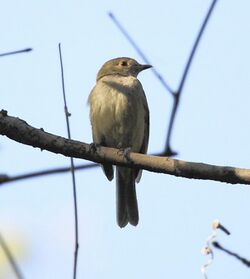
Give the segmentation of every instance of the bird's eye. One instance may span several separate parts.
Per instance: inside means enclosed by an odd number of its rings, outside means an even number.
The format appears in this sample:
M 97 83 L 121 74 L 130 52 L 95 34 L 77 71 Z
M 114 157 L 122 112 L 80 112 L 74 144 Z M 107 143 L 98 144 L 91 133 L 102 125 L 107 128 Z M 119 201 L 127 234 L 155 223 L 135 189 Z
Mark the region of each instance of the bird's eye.
M 122 61 L 121 64 L 121 66 L 127 66 L 128 65 L 127 61 Z

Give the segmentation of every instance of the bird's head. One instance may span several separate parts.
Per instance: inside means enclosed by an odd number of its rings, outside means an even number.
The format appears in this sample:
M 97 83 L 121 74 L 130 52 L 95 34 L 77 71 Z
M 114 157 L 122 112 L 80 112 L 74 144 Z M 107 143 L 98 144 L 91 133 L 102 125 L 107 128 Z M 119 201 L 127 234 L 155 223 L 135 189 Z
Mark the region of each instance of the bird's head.
M 98 80 L 103 77 L 109 75 L 134 76 L 135 78 L 140 72 L 144 70 L 153 67 L 150 65 L 144 65 L 140 64 L 135 60 L 131 58 L 125 57 L 121 57 L 119 58 L 112 59 L 104 63 L 104 64 L 99 71 L 97 76 L 97 80 Z

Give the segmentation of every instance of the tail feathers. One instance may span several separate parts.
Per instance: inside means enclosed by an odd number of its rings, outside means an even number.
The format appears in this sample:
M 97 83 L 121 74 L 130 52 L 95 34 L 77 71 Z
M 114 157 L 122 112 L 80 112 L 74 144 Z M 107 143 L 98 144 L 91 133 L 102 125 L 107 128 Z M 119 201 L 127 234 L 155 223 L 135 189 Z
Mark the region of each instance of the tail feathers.
M 104 172 L 109 181 L 111 181 L 113 179 L 114 175 L 113 165 L 109 164 L 105 164 L 101 165 L 102 169 Z
M 117 222 L 120 227 L 124 227 L 129 223 L 132 225 L 136 226 L 138 224 L 139 218 L 138 208 L 136 195 L 134 170 L 127 168 L 121 167 L 117 167 L 116 170 L 116 176 L 117 182 L 116 180 L 117 194 Z

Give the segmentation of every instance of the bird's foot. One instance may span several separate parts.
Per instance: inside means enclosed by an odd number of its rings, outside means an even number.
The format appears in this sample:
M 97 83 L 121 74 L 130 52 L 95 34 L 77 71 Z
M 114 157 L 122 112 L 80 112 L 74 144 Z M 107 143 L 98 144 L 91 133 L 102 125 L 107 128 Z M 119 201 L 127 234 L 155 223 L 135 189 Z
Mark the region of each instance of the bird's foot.
M 118 153 L 118 155 L 120 155 L 124 157 L 128 162 L 132 162 L 131 157 L 130 159 L 131 148 L 129 147 L 125 148 L 119 148 Z
M 96 153 L 100 147 L 102 145 L 95 143 L 91 143 L 90 146 L 90 152 L 92 153 Z

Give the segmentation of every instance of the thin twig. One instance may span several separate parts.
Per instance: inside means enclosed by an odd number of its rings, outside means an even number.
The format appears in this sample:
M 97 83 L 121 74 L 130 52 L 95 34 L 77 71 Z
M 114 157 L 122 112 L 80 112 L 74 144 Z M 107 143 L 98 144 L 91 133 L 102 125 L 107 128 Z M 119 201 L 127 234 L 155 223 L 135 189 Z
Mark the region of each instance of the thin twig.
M 9 248 L 2 235 L 0 233 L 0 245 L 2 248 L 15 274 L 18 279 L 24 279 L 24 277 L 19 267 L 18 266 L 16 261 Z
M 2 53 L 0 53 L 0 57 L 5 56 L 17 54 L 27 52 L 29 52 L 33 50 L 32 48 L 25 48 L 27 49 L 18 50 L 10 52 Z
M 220 221 L 217 219 L 215 219 L 212 224 L 212 228 L 215 229 L 219 229 L 229 236 L 231 234 L 230 232 L 226 227 L 222 225 Z
M 70 172 L 71 172 L 71 167 L 58 167 L 54 168 L 38 171 L 31 172 L 18 175 L 14 175 L 0 174 L 0 187 L 5 185 L 3 184 L 5 184 L 22 180 L 35 178 L 37 177 L 46 176 L 63 173 Z M 100 164 L 90 163 L 88 164 L 84 164 L 76 166 L 74 166 L 74 170 L 76 171 L 89 169 L 98 167 L 99 165 Z M 150 154 L 153 155 L 158 155 L 156 154 Z
M 216 4 L 217 0 L 213 0 L 213 1 L 202 24 L 190 53 L 181 78 L 177 91 L 172 90 L 170 86 L 166 82 L 155 68 L 152 68 L 152 70 L 157 78 L 158 78 L 163 85 L 167 91 L 169 91 L 174 98 L 174 101 L 170 117 L 167 133 L 165 147 L 164 151 L 158 155 L 165 156 L 172 156 L 177 155 L 177 152 L 173 151 L 170 146 L 170 141 L 173 129 L 173 126 L 175 119 L 182 91 L 192 62 L 199 43 L 208 21 Z M 127 39 L 141 57 L 146 63 L 151 64 L 147 57 L 138 46 L 129 34 L 120 23 L 112 12 L 107 13 L 121 32 Z
M 233 252 L 221 246 L 218 242 L 215 241 L 212 243 L 214 247 L 224 252 L 229 255 L 230 255 L 234 257 L 240 261 L 245 265 L 248 267 L 250 267 L 250 261 L 247 259 L 242 257 L 236 253 Z
M 151 64 L 149 60 L 129 34 L 117 19 L 113 13 L 112 12 L 108 12 L 108 14 L 111 19 L 118 28 L 127 39 L 134 48 L 145 63 L 150 64 Z M 156 69 L 154 66 L 151 70 L 152 70 L 155 75 L 159 80 L 166 90 L 170 92 L 173 96 L 174 92 L 165 80 L 161 75 Z
M 172 156 L 177 154 L 177 152 L 172 151 L 170 145 L 170 141 L 172 133 L 173 127 L 174 122 L 179 104 L 180 99 L 186 79 L 189 72 L 190 68 L 192 62 L 198 46 L 205 29 L 213 11 L 217 0 L 213 0 L 210 6 L 198 33 L 195 41 L 192 48 L 188 59 L 186 64 L 181 78 L 180 83 L 174 97 L 174 103 L 172 109 L 168 128 L 166 141 L 164 153 L 160 155 L 167 156 Z
M 76 186 L 75 173 L 74 169 L 75 170 L 73 158 L 72 157 L 70 158 L 71 170 L 73 187 L 73 191 L 74 209 L 75 231 L 75 244 L 74 259 L 73 274 L 73 278 L 76 279 L 77 268 L 78 250 L 79 246 L 78 237 L 78 219 L 77 200 Z M 62 85 L 64 104 L 64 108 L 66 120 L 67 128 L 68 139 L 71 139 L 70 129 L 69 120 L 70 114 L 67 107 L 66 96 L 65 92 L 64 77 L 63 66 L 61 49 L 61 45 L 59 42 L 59 47 L 60 63 L 61 69 Z
M 18 175 L 14 175 L 0 174 L 0 187 L 5 185 L 3 184 L 5 184 L 22 180 L 35 178 L 37 177 L 46 176 L 63 173 L 70 172 L 71 172 L 71 167 L 58 167 L 54 168 L 43 170 L 26 173 Z M 90 163 L 88 164 L 84 164 L 76 166 L 74 166 L 74 170 L 76 171 L 89 169 L 98 167 L 99 165 L 100 164 Z M 156 154 L 150 154 L 153 155 L 158 155 Z
M 26 179 L 35 178 L 41 176 L 51 175 L 56 174 L 63 173 L 71 171 L 71 167 L 60 167 L 56 168 L 50 169 L 45 170 L 27 173 L 24 174 L 11 176 L 7 175 L 0 175 L 0 186 L 3 186 L 3 184 L 17 181 Z M 74 169 L 75 171 L 80 170 L 94 168 L 99 166 L 98 164 L 90 163 L 91 164 L 86 164 L 75 166 Z
M 201 272 L 203 275 L 205 279 L 208 279 L 207 274 L 206 272 L 208 267 L 213 263 L 214 259 L 214 253 L 212 247 L 210 246 L 214 243 L 217 236 L 217 231 L 218 229 L 222 230 L 225 234 L 230 235 L 230 233 L 221 223 L 218 219 L 215 219 L 212 223 L 212 232 L 208 238 L 207 238 L 205 246 L 203 247 L 201 251 L 202 253 L 203 254 L 207 256 L 209 255 L 210 256 L 207 261 L 206 263 L 201 266 Z

